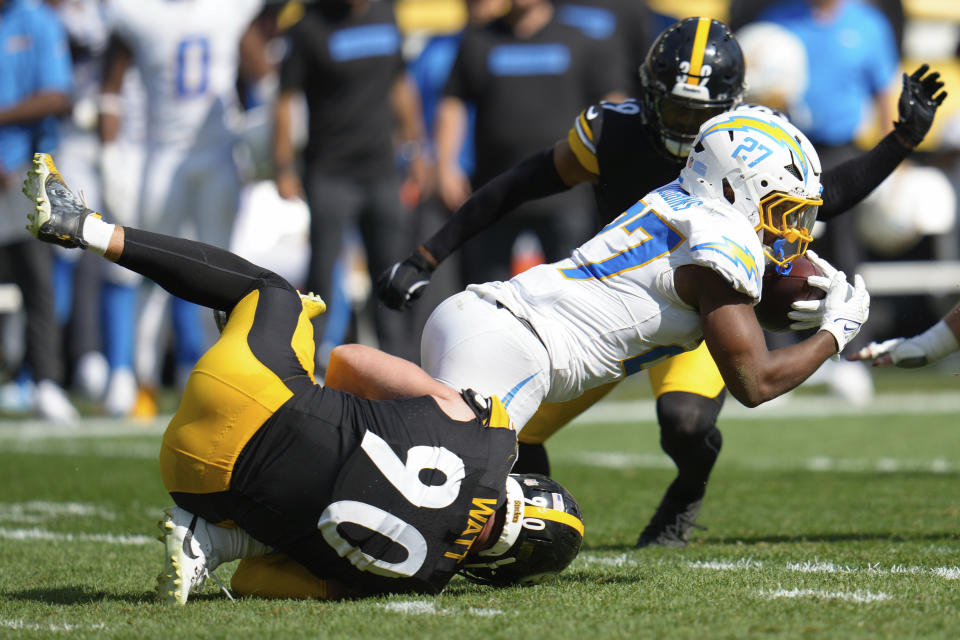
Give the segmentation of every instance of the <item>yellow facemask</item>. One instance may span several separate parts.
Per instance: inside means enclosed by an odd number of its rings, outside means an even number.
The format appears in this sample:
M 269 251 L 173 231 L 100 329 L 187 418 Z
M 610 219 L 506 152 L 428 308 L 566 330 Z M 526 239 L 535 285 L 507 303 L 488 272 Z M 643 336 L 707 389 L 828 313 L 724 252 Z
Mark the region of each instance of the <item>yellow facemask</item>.
M 820 198 L 812 199 L 791 195 L 781 192 L 771 192 L 761 199 L 759 207 L 761 219 L 755 230 L 763 230 L 779 238 L 770 244 L 764 241 L 764 253 L 775 264 L 781 273 L 789 270 L 788 263 L 803 255 L 812 239 L 812 229 L 817 215 L 818 207 L 823 204 Z

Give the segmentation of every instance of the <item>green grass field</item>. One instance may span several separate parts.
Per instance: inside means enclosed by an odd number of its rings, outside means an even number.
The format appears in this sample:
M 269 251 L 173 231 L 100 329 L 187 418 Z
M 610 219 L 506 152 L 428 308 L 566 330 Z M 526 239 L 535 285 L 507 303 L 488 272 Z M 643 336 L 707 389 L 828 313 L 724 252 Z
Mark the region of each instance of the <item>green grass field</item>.
M 448 638 L 553 638 L 956 637 L 960 604 L 960 392 L 960 379 L 943 370 L 920 372 L 885 372 L 877 378 L 880 393 L 874 406 L 854 409 L 815 390 L 801 390 L 782 402 L 748 412 L 730 399 L 720 421 L 725 443 L 699 520 L 708 529 L 695 532 L 689 548 L 634 550 L 633 544 L 674 473 L 660 448 L 652 407 L 643 383 L 628 387 L 550 441 L 555 476 L 581 501 L 587 527 L 584 548 L 575 563 L 555 582 L 533 588 L 489 590 L 456 578 L 440 597 L 403 596 L 337 603 L 226 599 L 212 581 L 181 610 L 155 604 L 151 590 L 162 557 L 154 523 L 168 501 L 159 479 L 156 458 L 162 426 L 145 427 L 97 419 L 77 429 L 56 429 L 42 423 L 4 420 L 0 430 L 0 637 L 183 638 L 228 637 Z M 233 568 L 227 565 L 217 572 L 226 584 Z

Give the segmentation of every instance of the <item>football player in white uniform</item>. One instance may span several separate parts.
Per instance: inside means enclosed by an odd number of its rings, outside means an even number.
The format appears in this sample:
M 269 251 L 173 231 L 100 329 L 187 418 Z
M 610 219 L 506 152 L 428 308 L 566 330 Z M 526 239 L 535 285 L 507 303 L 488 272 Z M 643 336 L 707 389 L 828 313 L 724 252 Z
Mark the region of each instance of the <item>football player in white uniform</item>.
M 105 95 L 117 95 L 124 70 L 133 63 L 143 78 L 147 96 L 146 156 L 139 208 L 139 225 L 149 230 L 178 235 L 187 235 L 216 246 L 227 247 L 242 185 L 234 158 L 235 134 L 240 113 L 236 85 L 243 51 L 243 67 L 254 82 L 263 79 L 269 68 L 263 56 L 263 40 L 253 22 L 263 5 L 262 0 L 176 0 L 115 0 L 110 4 L 112 36 L 103 86 Z M 195 308 L 184 308 L 175 303 L 174 322 L 177 341 L 177 371 L 188 371 L 206 346 Z M 149 386 L 156 386 L 160 361 L 142 345 L 161 344 L 158 336 L 164 303 L 152 300 L 140 318 L 137 374 Z M 101 137 L 106 144 L 113 141 L 118 124 L 117 113 L 101 113 Z
M 143 163 L 144 115 L 143 86 L 134 68 L 124 74 L 121 95 L 100 98 L 101 76 L 109 33 L 105 6 L 98 0 L 67 0 L 55 6 L 67 30 L 71 45 L 74 79 L 73 109 L 70 117 L 62 121 L 62 138 L 58 156 L 65 173 L 84 185 L 84 199 L 91 207 L 106 209 L 112 220 L 127 224 L 136 223 L 136 205 Z M 77 357 L 74 379 L 89 398 L 102 402 L 108 415 L 121 416 L 128 414 L 136 397 L 137 387 L 133 369 L 133 357 L 138 276 L 127 270 L 87 258 L 76 267 L 72 326 L 76 344 L 72 355 Z M 99 112 L 122 113 L 122 121 L 114 142 L 107 147 L 101 147 L 96 131 Z M 63 250 L 57 256 L 68 261 L 78 260 L 77 254 Z M 87 277 L 86 271 L 94 271 L 103 277 Z
M 427 321 L 422 338 L 422 365 L 432 376 L 455 387 L 467 380 L 482 393 L 499 395 L 519 428 L 528 421 L 542 401 L 566 401 L 705 342 L 731 394 L 746 406 L 755 406 L 794 388 L 856 335 L 868 316 L 869 297 L 859 274 L 850 285 L 841 271 L 832 278 L 813 277 L 811 283 L 827 291 L 823 303 L 804 312 L 807 326 L 821 330 L 799 344 L 769 352 L 752 308 L 761 297 L 761 279 L 767 260 L 787 271 L 792 260 L 805 253 L 820 200 L 819 157 L 801 131 L 767 109 L 742 109 L 709 119 L 702 127 L 679 179 L 647 195 L 561 262 L 534 267 L 508 281 L 473 285 L 442 303 Z

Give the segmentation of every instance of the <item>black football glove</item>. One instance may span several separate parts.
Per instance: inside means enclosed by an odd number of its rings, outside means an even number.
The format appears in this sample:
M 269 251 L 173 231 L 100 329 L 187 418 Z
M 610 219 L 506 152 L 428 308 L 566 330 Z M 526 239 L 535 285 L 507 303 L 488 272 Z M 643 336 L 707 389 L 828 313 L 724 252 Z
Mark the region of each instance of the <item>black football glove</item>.
M 903 86 L 898 105 L 899 119 L 894 124 L 897 133 L 903 141 L 913 147 L 920 144 L 931 127 L 936 111 L 948 94 L 944 92 L 937 93 L 944 85 L 937 71 L 924 76 L 929 69 L 929 65 L 923 63 L 912 75 L 903 74 Z
M 434 268 L 418 250 L 407 258 L 384 271 L 377 280 L 376 293 L 379 299 L 388 307 L 395 310 L 401 310 L 408 309 L 416 299 L 420 297 L 428 284 Z

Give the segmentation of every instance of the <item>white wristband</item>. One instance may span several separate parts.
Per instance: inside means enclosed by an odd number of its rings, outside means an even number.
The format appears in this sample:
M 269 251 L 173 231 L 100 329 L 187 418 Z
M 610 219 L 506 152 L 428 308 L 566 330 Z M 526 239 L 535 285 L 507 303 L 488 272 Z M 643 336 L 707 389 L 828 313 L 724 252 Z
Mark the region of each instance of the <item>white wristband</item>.
M 947 326 L 943 320 L 941 320 L 921 334 L 910 340 L 916 345 L 921 348 L 926 356 L 928 362 L 932 362 L 940 359 L 960 348 L 960 344 L 957 339 L 952 330 Z

